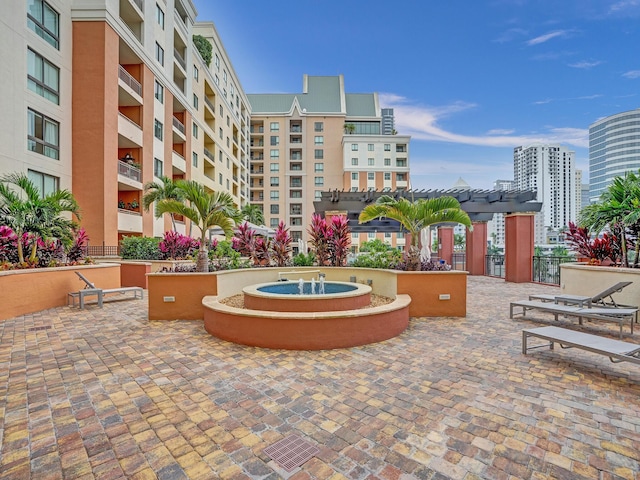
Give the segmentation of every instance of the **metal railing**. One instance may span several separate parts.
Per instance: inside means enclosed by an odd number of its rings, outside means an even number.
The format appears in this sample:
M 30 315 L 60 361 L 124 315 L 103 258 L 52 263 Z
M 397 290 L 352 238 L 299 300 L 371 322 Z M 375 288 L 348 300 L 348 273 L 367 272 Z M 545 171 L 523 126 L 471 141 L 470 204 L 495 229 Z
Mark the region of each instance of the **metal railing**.
M 174 56 L 178 62 L 180 66 L 182 66 L 183 69 L 186 70 L 186 62 L 182 55 L 180 53 L 175 47 L 174 50 Z
M 571 257 L 541 256 L 534 256 L 532 259 L 532 282 L 557 285 L 560 285 L 560 264 L 576 261 Z
M 177 130 L 183 134 L 185 134 L 185 127 L 183 123 L 178 119 L 174 116 L 173 118 L 172 116 L 172 121 L 173 125 Z
M 124 162 L 119 160 L 118 163 L 118 174 L 122 175 L 130 179 L 140 182 L 142 181 L 141 178 L 142 177 L 141 170 L 135 167 Z
M 215 157 L 213 153 L 211 152 L 206 148 L 204 148 L 204 155 L 212 161 L 215 162 Z
M 204 99 L 205 103 L 211 110 L 215 115 L 215 107 L 213 103 L 209 98 L 205 96 Z
M 119 65 L 119 78 L 126 84 L 135 92 L 142 97 L 142 89 L 141 85 L 130 73 L 126 71 L 122 65 Z
M 485 255 L 485 275 L 490 276 L 505 278 L 504 259 L 504 255 Z
M 103 243 L 102 245 L 88 245 L 86 248 L 86 255 L 91 256 L 120 256 L 120 246 L 108 246 Z
M 466 271 L 466 252 L 453 252 L 452 255 L 451 266 L 452 270 Z

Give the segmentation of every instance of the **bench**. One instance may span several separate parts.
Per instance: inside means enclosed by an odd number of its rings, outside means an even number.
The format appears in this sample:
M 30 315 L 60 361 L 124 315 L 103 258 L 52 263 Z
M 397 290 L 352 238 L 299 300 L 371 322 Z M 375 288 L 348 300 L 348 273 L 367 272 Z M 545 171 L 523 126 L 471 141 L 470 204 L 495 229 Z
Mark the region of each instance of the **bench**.
M 581 326 L 583 319 L 618 323 L 620 330 L 620 338 L 622 338 L 624 321 L 629 321 L 632 335 L 634 330 L 634 324 L 637 308 L 617 308 L 607 307 L 585 308 L 567 305 L 527 300 L 524 300 L 510 303 L 510 318 L 513 319 L 515 315 L 521 314 L 524 318 L 528 310 L 536 310 L 553 314 L 556 321 L 560 315 L 577 318 Z M 519 314 L 513 311 L 517 308 L 523 309 Z
M 554 348 L 554 343 L 558 343 L 562 348 L 577 348 L 607 356 L 611 362 L 616 363 L 627 361 L 633 363 L 640 364 L 640 345 L 622 341 L 602 337 L 595 335 L 562 328 L 553 326 L 547 326 L 533 329 L 526 329 L 522 331 L 522 352 L 525 356 L 530 350 L 549 346 L 552 351 Z M 548 344 L 533 346 L 528 346 L 528 341 L 529 337 L 539 338 L 551 342 Z
M 72 292 L 68 294 L 68 305 L 76 306 L 76 299 L 78 299 L 80 309 L 83 309 L 85 304 L 85 297 L 92 296 L 97 296 L 98 306 L 102 307 L 105 296 L 116 293 L 122 294 L 133 293 L 133 298 L 144 298 L 144 289 L 140 287 L 120 287 L 108 289 L 102 289 L 97 287 L 80 272 L 75 272 L 78 276 L 85 284 L 85 288 L 76 292 Z

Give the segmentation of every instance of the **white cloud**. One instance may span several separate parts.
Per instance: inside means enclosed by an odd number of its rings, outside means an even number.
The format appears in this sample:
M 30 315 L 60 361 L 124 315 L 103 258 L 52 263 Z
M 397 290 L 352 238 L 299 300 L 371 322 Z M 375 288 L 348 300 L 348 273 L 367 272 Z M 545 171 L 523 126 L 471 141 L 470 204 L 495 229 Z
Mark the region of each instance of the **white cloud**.
M 623 12 L 627 10 L 637 8 L 635 7 L 640 7 L 640 0 L 622 0 L 615 3 L 609 7 L 609 14 L 615 14 Z
M 603 62 L 599 61 L 591 61 L 593 62 L 585 61 L 581 61 L 567 65 L 573 68 L 585 69 L 589 69 L 599 65 Z
M 554 38 L 567 36 L 566 35 L 570 32 L 566 30 L 555 30 L 557 31 L 550 32 L 546 34 L 536 37 L 527 41 L 527 45 L 531 46 L 541 44 L 546 42 Z
M 493 42 L 500 43 L 506 43 L 514 40 L 523 36 L 528 35 L 528 31 L 521 28 L 511 28 L 504 32 L 498 37 Z
M 463 111 L 474 108 L 475 104 L 463 102 L 456 102 L 449 105 L 434 107 L 411 104 L 406 98 L 393 94 L 380 93 L 381 104 L 394 109 L 396 128 L 404 134 L 412 135 L 413 140 L 435 142 L 446 142 L 458 144 L 491 147 L 507 147 L 512 148 L 519 145 L 527 145 L 533 143 L 559 143 L 572 145 L 576 147 L 588 147 L 588 129 L 579 129 L 567 127 L 547 127 L 545 132 L 525 135 L 511 135 L 511 131 L 494 134 L 480 135 L 463 135 L 439 127 L 439 121 L 444 118 Z
M 514 133 L 515 129 L 492 129 L 487 132 L 487 135 L 509 135 L 513 133 Z
M 624 77 L 632 79 L 640 78 L 640 70 L 631 70 L 633 71 L 629 71 L 621 75 Z

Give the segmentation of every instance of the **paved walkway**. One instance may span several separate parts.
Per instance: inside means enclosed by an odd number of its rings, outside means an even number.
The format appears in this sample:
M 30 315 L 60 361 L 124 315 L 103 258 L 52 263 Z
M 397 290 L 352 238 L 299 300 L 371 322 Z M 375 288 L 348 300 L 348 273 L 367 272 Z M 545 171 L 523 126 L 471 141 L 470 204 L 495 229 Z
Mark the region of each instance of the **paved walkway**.
M 343 350 L 312 352 L 275 351 L 244 347 L 224 342 L 206 334 L 200 321 L 148 322 L 145 301 L 116 302 L 82 310 L 64 307 L 0 322 L 0 479 L 89 479 L 296 479 L 530 479 L 640 479 L 640 367 L 630 364 L 612 364 L 606 358 L 578 350 L 540 350 L 523 357 L 520 330 L 538 323 L 508 319 L 508 301 L 525 298 L 529 292 L 557 292 L 558 288 L 529 284 L 517 285 L 486 277 L 469 277 L 468 318 L 415 319 L 402 336 L 379 344 Z M 262 450 L 294 432 L 320 448 L 320 452 L 291 475 L 279 470 Z M 617 335 L 616 325 L 588 325 L 596 333 Z M 640 344 L 640 334 L 630 340 Z

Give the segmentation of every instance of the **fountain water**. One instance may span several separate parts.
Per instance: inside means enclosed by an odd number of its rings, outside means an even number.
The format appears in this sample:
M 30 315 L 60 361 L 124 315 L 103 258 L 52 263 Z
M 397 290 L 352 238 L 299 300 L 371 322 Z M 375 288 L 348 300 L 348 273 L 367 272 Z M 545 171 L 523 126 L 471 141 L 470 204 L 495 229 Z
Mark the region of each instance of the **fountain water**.
M 301 277 L 298 282 L 298 286 L 299 294 L 302 295 L 304 294 L 304 281 Z
M 313 295 L 316 294 L 316 288 L 315 279 L 312 278 L 310 282 L 311 292 L 309 292 Z
M 325 294 L 325 290 L 324 283 L 325 277 L 324 275 L 320 275 L 319 278 L 319 294 L 323 295 Z

